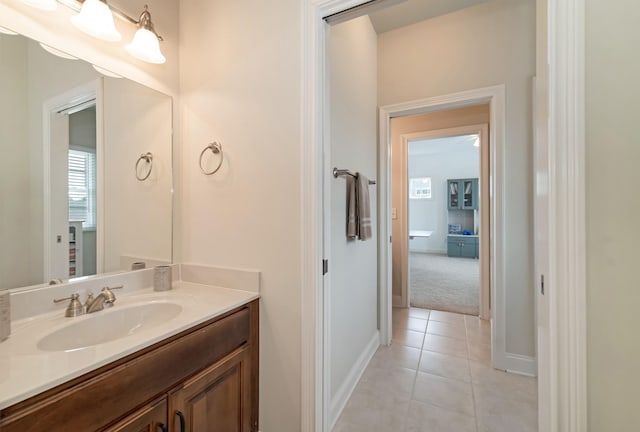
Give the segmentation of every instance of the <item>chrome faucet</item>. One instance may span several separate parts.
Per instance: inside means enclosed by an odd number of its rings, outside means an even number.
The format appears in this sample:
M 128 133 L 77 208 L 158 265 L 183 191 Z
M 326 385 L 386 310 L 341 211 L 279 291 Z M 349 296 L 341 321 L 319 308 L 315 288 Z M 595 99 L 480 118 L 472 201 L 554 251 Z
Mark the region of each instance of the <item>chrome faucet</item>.
M 123 288 L 123 285 L 119 285 L 111 288 L 107 287 L 103 287 L 100 293 L 94 298 L 92 293 L 89 293 L 89 297 L 88 297 L 84 307 L 87 314 L 99 311 L 104 309 L 104 305 L 112 306 L 116 299 L 115 294 L 111 291 L 114 289 L 119 289 Z

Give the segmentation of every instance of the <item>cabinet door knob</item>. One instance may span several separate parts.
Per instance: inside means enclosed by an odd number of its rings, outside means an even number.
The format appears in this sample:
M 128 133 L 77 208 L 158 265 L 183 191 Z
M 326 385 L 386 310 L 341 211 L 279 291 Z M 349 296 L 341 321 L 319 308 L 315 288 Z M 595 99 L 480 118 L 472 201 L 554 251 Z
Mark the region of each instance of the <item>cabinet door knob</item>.
M 180 411 L 176 411 L 176 415 L 178 416 L 180 423 L 180 432 L 186 432 L 185 419 L 185 418 L 184 414 Z
M 168 432 L 168 428 L 167 425 L 163 424 L 164 423 L 160 423 L 156 426 L 163 432 Z

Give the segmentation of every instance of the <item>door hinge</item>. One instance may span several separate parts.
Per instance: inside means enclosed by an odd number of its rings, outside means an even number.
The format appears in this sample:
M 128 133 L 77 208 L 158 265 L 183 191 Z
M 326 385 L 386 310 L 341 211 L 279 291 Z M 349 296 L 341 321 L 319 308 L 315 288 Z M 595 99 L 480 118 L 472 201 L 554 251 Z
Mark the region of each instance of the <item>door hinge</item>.
M 540 280 L 541 294 L 544 295 L 545 293 L 544 279 L 544 275 L 542 273 Z
M 322 274 L 324 275 L 328 273 L 328 261 L 327 259 L 323 259 L 322 264 Z
M 389 239 L 389 243 L 392 243 L 392 236 L 390 236 Z

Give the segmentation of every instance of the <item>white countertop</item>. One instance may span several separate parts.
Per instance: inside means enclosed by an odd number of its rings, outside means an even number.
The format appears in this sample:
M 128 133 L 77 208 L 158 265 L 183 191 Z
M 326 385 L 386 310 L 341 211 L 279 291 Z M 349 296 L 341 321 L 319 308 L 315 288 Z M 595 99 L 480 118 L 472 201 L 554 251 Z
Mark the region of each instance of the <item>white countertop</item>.
M 415 237 L 422 237 L 426 238 L 430 237 L 433 233 L 433 231 L 425 230 L 410 230 L 409 233 L 409 238 L 411 239 Z
M 151 288 L 138 290 L 128 294 L 116 292 L 117 299 L 113 307 L 96 313 L 74 318 L 67 318 L 58 310 L 12 322 L 12 333 L 8 340 L 0 344 L 0 410 L 98 368 L 245 304 L 259 297 L 258 293 L 181 281 L 174 282 L 172 291 L 154 292 Z M 105 314 L 121 309 L 151 302 L 166 302 L 178 304 L 183 310 L 174 318 L 149 328 L 143 328 L 125 337 L 98 345 L 69 351 L 41 351 L 37 346 L 38 341 L 44 336 L 71 324 L 91 319 L 94 315 Z

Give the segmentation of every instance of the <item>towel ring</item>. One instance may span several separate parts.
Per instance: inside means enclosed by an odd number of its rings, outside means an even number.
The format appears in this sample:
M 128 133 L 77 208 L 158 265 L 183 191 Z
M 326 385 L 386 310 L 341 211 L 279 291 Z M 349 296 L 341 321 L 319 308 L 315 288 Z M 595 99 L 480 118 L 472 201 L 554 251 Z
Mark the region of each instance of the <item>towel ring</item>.
M 211 175 L 217 172 L 220 168 L 222 164 L 223 160 L 223 154 L 222 145 L 216 142 L 212 142 L 208 146 L 204 148 L 200 154 L 199 161 L 200 168 L 204 175 Z M 203 164 L 203 157 L 207 150 L 211 150 L 213 154 L 220 154 L 220 159 L 218 164 L 215 169 L 209 172 L 204 169 Z
M 147 152 L 147 153 L 141 155 L 138 159 L 135 166 L 135 171 L 137 180 L 141 181 L 145 181 L 150 175 L 152 171 L 153 165 L 153 156 L 151 152 Z M 148 171 L 145 176 L 140 176 L 138 173 L 139 166 L 140 164 L 144 159 L 148 165 Z

